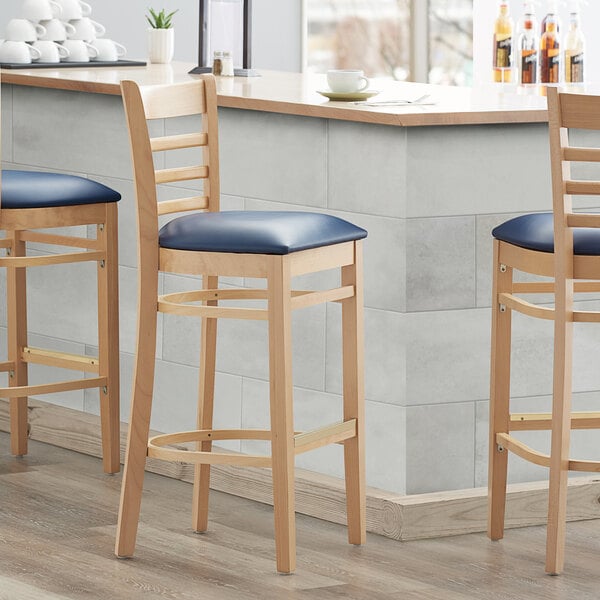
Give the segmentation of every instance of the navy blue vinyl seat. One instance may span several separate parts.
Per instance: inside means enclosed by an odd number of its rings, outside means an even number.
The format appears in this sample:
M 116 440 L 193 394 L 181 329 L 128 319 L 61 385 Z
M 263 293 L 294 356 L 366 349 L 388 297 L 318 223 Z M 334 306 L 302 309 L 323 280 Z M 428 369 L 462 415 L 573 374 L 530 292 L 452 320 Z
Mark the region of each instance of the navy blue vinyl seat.
M 520 216 L 507 221 L 496 227 L 492 232 L 493 237 L 501 241 L 526 249 L 548 253 L 554 253 L 553 213 L 534 213 Z M 576 228 L 573 233 L 574 255 L 583 255 L 600 256 L 600 229 L 590 228 Z
M 120 200 L 121 196 L 118 192 L 100 183 L 78 176 L 54 173 L 13 170 L 2 170 L 2 193 L 1 208 L 7 209 L 48 208 L 53 207 L 82 205 L 104 203 L 111 203 Z
M 198 213 L 176 218 L 161 228 L 159 234 L 159 243 L 161 247 L 179 250 L 282 255 L 314 248 L 362 239 L 367 236 L 367 231 L 346 221 L 330 215 L 306 212 L 266 211 L 225 211 L 227 212 Z
M 0 241 L 0 267 L 7 267 L 6 284 L 8 356 L 10 360 L 2 365 L 1 371 L 11 370 L 10 387 L 0 387 L 0 397 L 9 398 L 11 433 L 11 451 L 17 457 L 28 453 L 28 397 L 74 390 L 86 390 L 96 387 L 99 391 L 103 467 L 106 474 L 120 471 L 118 273 L 118 203 L 122 196 L 116 191 L 102 184 L 83 177 L 56 173 L 15 170 L 1 170 L 0 230 L 6 235 Z M 28 296 L 26 270 L 30 267 L 42 268 L 48 265 L 68 265 L 85 262 L 94 267 L 97 293 L 97 357 L 79 356 L 67 357 L 50 348 L 28 348 Z M 30 384 L 27 364 L 33 355 L 32 363 L 74 370 L 76 374 L 68 380 L 41 384 Z M 71 300 L 65 300 L 66 307 L 80 303 L 87 295 L 78 298 L 81 282 L 77 279 L 74 294 L 66 285 L 63 294 Z M 42 256 L 32 254 L 27 247 L 28 242 L 40 242 L 56 250 Z M 88 231 L 70 231 L 81 226 L 97 228 L 95 237 L 88 236 Z M 11 392 L 11 385 L 20 387 L 19 398 Z M 57 281 L 71 283 L 69 278 L 63 280 L 61 274 L 56 274 Z M 98 374 L 91 378 L 87 373 Z

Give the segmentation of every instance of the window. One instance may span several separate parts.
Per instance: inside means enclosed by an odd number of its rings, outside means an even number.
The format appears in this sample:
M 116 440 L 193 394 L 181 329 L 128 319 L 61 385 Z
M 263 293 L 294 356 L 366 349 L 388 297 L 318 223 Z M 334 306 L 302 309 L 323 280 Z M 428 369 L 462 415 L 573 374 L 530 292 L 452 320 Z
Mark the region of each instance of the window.
M 307 30 L 306 56 L 308 71 L 323 72 L 331 68 L 362 68 L 368 77 L 388 77 L 400 80 L 427 81 L 433 83 L 466 85 L 472 81 L 472 16 L 473 0 L 306 0 Z

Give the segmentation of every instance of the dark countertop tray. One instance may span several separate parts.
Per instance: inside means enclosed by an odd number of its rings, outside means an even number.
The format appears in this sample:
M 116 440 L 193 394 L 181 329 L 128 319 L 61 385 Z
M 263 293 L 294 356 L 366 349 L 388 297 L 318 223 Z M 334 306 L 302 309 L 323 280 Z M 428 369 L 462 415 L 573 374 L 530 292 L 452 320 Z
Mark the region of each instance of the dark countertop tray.
M 120 60 L 112 62 L 102 61 L 78 62 L 42 63 L 0 63 L 0 68 L 7 69 L 35 69 L 50 68 L 54 69 L 61 68 L 75 68 L 106 67 L 111 67 L 115 68 L 135 66 L 146 66 L 147 63 L 143 61 L 129 60 Z

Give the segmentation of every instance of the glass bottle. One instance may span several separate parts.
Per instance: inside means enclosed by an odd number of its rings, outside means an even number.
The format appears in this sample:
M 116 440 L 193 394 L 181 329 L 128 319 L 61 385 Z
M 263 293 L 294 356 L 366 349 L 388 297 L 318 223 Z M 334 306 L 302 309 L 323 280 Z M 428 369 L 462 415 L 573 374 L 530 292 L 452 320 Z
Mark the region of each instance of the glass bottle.
M 538 59 L 539 53 L 534 10 L 532 2 L 525 2 L 524 7 L 524 15 L 520 25 L 520 29 L 517 43 L 518 53 L 519 84 L 535 84 L 538 80 Z
M 493 62 L 494 82 L 511 82 L 512 49 L 513 22 L 509 14 L 509 6 L 507 1 L 501 1 L 499 7 L 499 12 L 494 25 L 494 31 L 493 51 L 494 53 Z
M 541 64 L 540 67 L 540 77 L 541 83 L 559 83 L 560 79 L 560 66 L 561 62 L 559 34 L 557 30 L 558 20 L 555 14 L 553 19 L 551 13 L 547 14 L 546 29 L 541 38 L 540 45 Z
M 223 53 L 222 76 L 227 77 L 233 77 L 234 75 L 233 59 L 230 51 L 224 51 Z
M 541 36 L 546 32 L 548 20 L 551 19 L 556 22 L 556 32 L 560 34 L 561 25 L 560 20 L 558 16 L 559 11 L 558 8 L 558 0 L 549 0 L 549 9 L 546 15 L 542 20 L 541 25 Z
M 213 75 L 218 76 L 222 75 L 222 61 L 223 53 L 219 51 L 215 51 L 213 57 L 213 65 L 212 69 Z
M 571 6 L 570 15 L 570 25 L 569 30 L 565 38 L 564 49 L 565 47 L 565 82 L 570 83 L 580 83 L 584 82 L 584 58 L 585 42 L 581 27 L 578 2 L 573 2 Z

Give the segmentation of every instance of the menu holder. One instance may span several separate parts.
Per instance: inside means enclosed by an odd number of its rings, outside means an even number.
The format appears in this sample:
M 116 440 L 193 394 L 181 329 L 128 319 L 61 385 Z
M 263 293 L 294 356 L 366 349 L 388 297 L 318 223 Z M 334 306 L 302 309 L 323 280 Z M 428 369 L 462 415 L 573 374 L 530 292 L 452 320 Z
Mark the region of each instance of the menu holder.
M 77 68 L 110 67 L 116 68 L 127 67 L 145 66 L 148 64 L 144 61 L 141 61 L 121 59 L 117 61 L 100 61 L 78 62 L 43 63 L 38 62 L 26 63 L 0 63 L 0 68 L 5 69 L 38 69 Z

